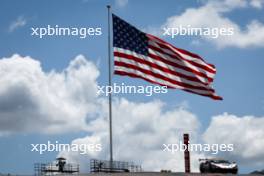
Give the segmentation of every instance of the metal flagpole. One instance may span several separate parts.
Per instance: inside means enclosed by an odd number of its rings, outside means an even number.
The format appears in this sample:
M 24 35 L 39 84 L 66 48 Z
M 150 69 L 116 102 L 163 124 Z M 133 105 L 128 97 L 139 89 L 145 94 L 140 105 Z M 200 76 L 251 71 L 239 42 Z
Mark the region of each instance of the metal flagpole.
M 108 63 L 109 67 L 108 72 L 109 70 L 108 77 L 109 75 L 108 80 L 109 89 L 112 85 L 112 81 L 111 60 L 111 41 L 110 34 L 111 36 L 110 30 L 110 26 L 111 10 L 111 6 L 109 5 L 107 5 L 108 13 Z M 110 151 L 110 172 L 112 169 L 113 158 L 113 154 L 112 133 L 112 95 L 110 91 L 109 98 L 109 127 Z

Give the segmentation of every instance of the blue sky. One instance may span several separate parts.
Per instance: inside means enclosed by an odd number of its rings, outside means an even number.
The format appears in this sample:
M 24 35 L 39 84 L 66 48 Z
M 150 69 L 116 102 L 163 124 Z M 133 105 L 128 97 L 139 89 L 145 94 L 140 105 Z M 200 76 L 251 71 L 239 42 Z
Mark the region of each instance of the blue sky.
M 100 75 L 97 80 L 99 85 L 106 85 L 107 77 L 107 12 L 106 5 L 110 4 L 114 13 L 140 29 L 145 30 L 151 27 L 158 31 L 160 26 L 164 25 L 169 17 L 177 16 L 182 18 L 187 9 L 198 9 L 207 5 L 208 1 L 176 1 L 172 0 L 162 1 L 140 0 L 130 1 L 124 1 L 122 6 L 119 1 L 73 0 L 61 1 L 36 1 L 2 0 L 0 4 L 0 58 L 8 58 L 16 53 L 22 56 L 28 56 L 40 61 L 42 69 L 46 72 L 53 70 L 60 72 L 80 53 L 99 67 Z M 189 111 L 197 116 L 201 124 L 200 130 L 205 131 L 211 122 L 212 117 L 226 112 L 241 118 L 248 115 L 257 118 L 263 118 L 264 110 L 263 78 L 264 72 L 263 34 L 259 34 L 260 42 L 247 42 L 245 37 L 245 45 L 241 47 L 235 41 L 229 45 L 225 43 L 223 47 L 218 47 L 216 42 L 199 37 L 179 36 L 173 39 L 166 36 L 162 38 L 180 48 L 183 48 L 198 54 L 217 67 L 217 71 L 214 86 L 218 94 L 223 97 L 224 101 L 214 101 L 208 98 L 186 93 L 180 90 L 171 90 L 166 94 L 147 97 L 143 95 L 114 95 L 118 98 L 122 97 L 134 102 L 147 102 L 155 100 L 159 100 L 167 104 L 163 111 L 180 106 L 185 102 Z M 33 173 L 33 163 L 52 161 L 58 153 L 53 152 L 42 155 L 30 152 L 30 144 L 35 143 L 58 140 L 63 143 L 69 143 L 73 140 L 88 135 L 85 131 L 66 132 L 62 134 L 49 134 L 21 132 L 0 136 L 0 161 L 1 165 L 0 172 L 7 173 Z M 228 19 L 238 26 L 242 35 L 247 35 L 247 27 L 253 20 L 257 20 L 263 32 L 264 14 L 263 7 L 251 4 L 247 1 L 246 5 L 239 5 L 243 1 L 234 1 L 237 5 L 224 12 L 217 12 L 221 18 Z M 74 27 L 102 27 L 102 36 L 92 36 L 82 39 L 76 37 L 54 36 L 40 39 L 31 35 L 30 27 L 44 27 L 48 25 L 54 25 Z M 124 77 L 114 76 L 113 81 L 117 83 L 125 83 L 131 85 L 150 85 L 141 80 Z M 20 18 L 25 19 L 25 24 L 10 30 L 12 24 Z M 244 166 L 240 171 L 248 172 L 254 169 L 248 167 Z M 192 41 L 200 41 L 193 45 Z M 255 169 L 263 169 L 256 165 Z M 263 145 L 263 139 L 260 144 Z

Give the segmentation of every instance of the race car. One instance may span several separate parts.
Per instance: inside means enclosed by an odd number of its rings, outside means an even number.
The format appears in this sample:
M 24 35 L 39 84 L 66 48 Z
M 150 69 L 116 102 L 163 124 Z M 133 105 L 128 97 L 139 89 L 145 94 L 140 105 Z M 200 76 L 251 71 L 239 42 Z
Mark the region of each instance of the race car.
M 199 159 L 200 163 L 200 172 L 203 173 L 228 173 L 237 174 L 238 170 L 238 167 L 236 163 L 234 162 L 232 162 L 232 163 L 226 160 L 220 159 Z

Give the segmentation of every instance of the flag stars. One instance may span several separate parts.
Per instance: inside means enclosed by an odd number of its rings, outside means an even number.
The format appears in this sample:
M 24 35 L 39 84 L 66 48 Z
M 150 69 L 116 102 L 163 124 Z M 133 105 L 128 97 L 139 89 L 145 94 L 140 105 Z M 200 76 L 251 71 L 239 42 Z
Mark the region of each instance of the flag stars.
M 142 32 L 138 30 L 138 29 L 124 21 L 118 17 L 114 15 L 113 16 L 113 39 L 114 39 L 113 43 L 114 47 L 122 48 L 128 50 L 130 50 L 139 54 L 148 55 L 148 48 L 147 50 L 148 44 L 148 39 L 145 33 Z

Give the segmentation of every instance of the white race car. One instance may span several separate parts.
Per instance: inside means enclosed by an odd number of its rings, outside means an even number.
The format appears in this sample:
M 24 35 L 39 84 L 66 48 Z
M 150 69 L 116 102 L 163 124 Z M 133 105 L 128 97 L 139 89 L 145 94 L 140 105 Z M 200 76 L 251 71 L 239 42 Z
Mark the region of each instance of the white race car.
M 199 159 L 200 163 L 200 172 L 203 173 L 230 173 L 237 174 L 238 170 L 238 167 L 236 163 L 235 162 L 231 163 L 229 161 L 221 159 Z

